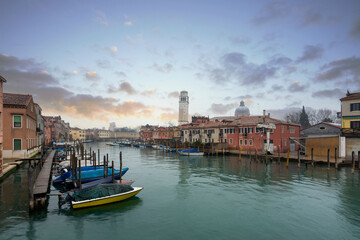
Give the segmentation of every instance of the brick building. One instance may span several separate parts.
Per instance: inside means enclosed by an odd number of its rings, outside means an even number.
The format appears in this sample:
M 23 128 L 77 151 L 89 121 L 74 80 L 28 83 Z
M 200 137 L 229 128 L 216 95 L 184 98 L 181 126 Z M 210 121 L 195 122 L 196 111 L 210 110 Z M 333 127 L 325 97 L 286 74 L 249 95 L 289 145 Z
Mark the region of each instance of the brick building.
M 0 175 L 2 174 L 3 168 L 3 83 L 7 82 L 6 81 L 6 79 L 0 75 Z

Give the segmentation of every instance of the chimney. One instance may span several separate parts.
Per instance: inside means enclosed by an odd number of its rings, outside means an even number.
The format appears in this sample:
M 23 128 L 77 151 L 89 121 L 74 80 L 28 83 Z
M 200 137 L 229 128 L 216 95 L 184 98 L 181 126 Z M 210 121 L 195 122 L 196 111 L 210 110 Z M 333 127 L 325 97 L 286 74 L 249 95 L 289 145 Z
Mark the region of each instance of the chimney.
M 264 108 L 263 112 L 263 116 L 264 118 L 266 114 L 266 110 Z
M 290 123 L 290 117 L 291 116 L 287 115 L 287 123 Z

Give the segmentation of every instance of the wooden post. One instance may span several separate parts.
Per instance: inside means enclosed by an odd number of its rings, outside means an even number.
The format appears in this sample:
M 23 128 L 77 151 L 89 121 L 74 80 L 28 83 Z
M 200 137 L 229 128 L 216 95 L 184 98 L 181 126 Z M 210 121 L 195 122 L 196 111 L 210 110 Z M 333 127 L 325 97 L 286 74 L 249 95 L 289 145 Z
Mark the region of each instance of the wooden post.
M 190 147 L 188 147 L 188 158 L 190 155 Z
M 298 154 L 298 166 L 300 169 L 300 163 L 301 165 L 300 160 L 301 162 L 300 157 L 300 150 L 299 148 L 297 154 L 298 152 L 297 156 Z
M 81 189 L 82 188 L 81 177 L 81 160 L 79 160 L 79 188 Z
M 104 179 L 106 176 L 106 157 L 104 154 L 103 163 L 104 175 Z
M 114 174 L 115 174 L 114 171 L 114 161 L 112 161 L 112 168 L 111 166 L 112 170 L 112 183 L 116 182 L 115 181 Z M 120 172 L 121 174 L 121 171 Z
M 358 168 L 360 171 L 360 151 L 358 151 Z
M 328 149 L 327 154 L 327 161 L 328 169 L 330 169 L 330 149 Z
M 338 169 L 337 155 L 337 148 L 335 148 L 335 168 Z
M 267 166 L 268 164 L 268 159 L 267 150 L 265 153 L 265 162 Z
M 250 148 L 249 154 L 249 158 L 251 163 L 252 157 L 252 150 Z M 255 149 L 255 151 L 256 151 L 256 150 Z
M 122 152 L 120 152 L 120 175 L 119 180 L 120 178 L 120 182 L 121 184 L 122 176 Z
M 289 158 L 290 150 L 288 150 L 287 157 L 287 165 L 286 165 L 288 169 L 289 163 Z
M 352 173 L 354 173 L 355 165 L 354 155 L 354 151 L 352 151 Z
M 96 169 L 96 164 L 97 166 L 96 161 L 96 155 L 94 151 L 93 152 L 93 163 L 95 171 Z
M 257 154 L 257 149 L 255 149 L 255 160 L 258 161 Z
M 218 154 L 218 144 L 216 144 L 215 147 L 215 152 L 217 156 Z
M 280 146 L 278 146 L 278 162 L 280 165 Z
M 314 155 L 313 154 L 314 150 L 315 149 L 311 148 L 311 163 L 314 168 Z
M 100 149 L 98 149 L 98 164 L 100 167 Z
M 241 152 L 242 148 L 240 146 L 239 151 L 239 161 L 241 161 Z
M 85 166 L 87 166 L 87 158 L 86 160 L 87 156 L 86 158 L 87 152 L 85 148 Z
M 28 175 L 28 180 L 29 196 L 29 207 L 30 211 L 34 210 L 34 206 L 33 183 L 33 167 L 31 163 L 31 161 L 29 162 Z

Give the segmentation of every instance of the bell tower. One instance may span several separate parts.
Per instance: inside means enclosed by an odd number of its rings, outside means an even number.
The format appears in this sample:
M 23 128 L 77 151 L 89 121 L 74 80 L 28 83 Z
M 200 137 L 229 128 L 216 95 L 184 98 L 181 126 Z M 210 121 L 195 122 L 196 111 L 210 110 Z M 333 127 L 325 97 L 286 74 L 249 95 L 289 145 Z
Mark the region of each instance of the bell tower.
M 188 117 L 189 101 L 188 92 L 186 91 L 181 91 L 179 98 L 179 125 L 188 123 L 189 122 Z

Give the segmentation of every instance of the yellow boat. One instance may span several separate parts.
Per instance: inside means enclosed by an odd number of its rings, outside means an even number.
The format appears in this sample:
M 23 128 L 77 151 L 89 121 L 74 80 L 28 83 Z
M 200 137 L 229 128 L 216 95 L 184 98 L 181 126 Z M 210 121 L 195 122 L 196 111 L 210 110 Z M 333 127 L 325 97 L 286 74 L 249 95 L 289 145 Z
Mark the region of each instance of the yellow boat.
M 117 202 L 124 200 L 136 195 L 137 194 L 144 188 L 142 187 L 133 187 L 133 190 L 126 192 L 112 195 L 103 197 L 86 200 L 80 201 L 72 201 L 72 206 L 74 209 L 81 208 L 91 207 L 101 205 Z

